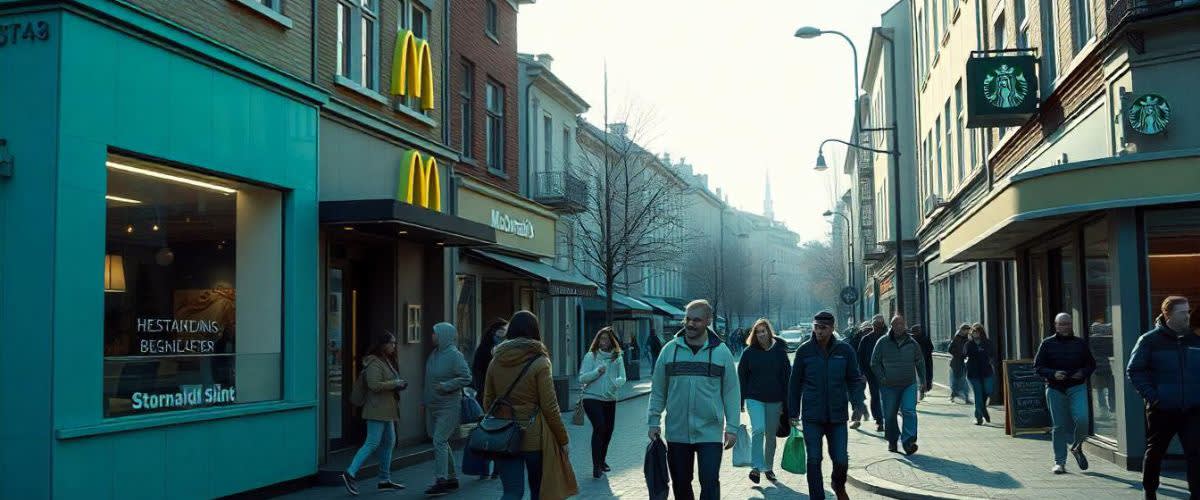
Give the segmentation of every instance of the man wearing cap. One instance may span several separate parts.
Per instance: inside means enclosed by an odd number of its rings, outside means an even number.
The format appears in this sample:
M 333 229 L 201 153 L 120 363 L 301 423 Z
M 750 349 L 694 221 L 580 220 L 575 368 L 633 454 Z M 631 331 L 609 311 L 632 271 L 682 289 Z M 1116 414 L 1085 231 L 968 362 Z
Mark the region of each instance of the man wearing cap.
M 829 455 L 833 463 L 832 487 L 839 500 L 849 499 L 845 487 L 848 470 L 848 404 L 853 404 L 858 413 L 864 412 L 864 394 L 865 382 L 859 369 L 854 349 L 846 342 L 836 339 L 833 334 L 835 319 L 831 313 L 823 311 L 814 316 L 812 337 L 801 345 L 796 352 L 789 385 L 787 407 L 791 423 L 795 428 L 802 425 L 807 453 L 807 476 L 810 499 L 825 499 L 822 472 L 822 439 L 829 442 Z

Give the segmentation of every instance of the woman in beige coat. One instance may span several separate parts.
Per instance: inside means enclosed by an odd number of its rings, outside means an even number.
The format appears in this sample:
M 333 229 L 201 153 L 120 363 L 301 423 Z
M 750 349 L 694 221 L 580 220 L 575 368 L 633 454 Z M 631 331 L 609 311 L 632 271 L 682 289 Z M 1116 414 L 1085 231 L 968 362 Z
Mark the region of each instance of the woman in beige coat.
M 366 399 L 362 409 L 362 418 L 366 421 L 367 433 L 365 441 L 342 476 L 347 491 L 352 495 L 358 495 L 356 475 L 365 462 L 373 453 L 378 452 L 379 474 L 378 490 L 401 490 L 406 486 L 390 481 L 390 468 L 392 452 L 396 442 L 395 425 L 398 420 L 398 407 L 399 393 L 407 387 L 408 383 L 399 377 L 395 359 L 396 349 L 396 338 L 391 334 L 386 332 L 376 338 L 363 361 L 363 374 L 367 389 Z

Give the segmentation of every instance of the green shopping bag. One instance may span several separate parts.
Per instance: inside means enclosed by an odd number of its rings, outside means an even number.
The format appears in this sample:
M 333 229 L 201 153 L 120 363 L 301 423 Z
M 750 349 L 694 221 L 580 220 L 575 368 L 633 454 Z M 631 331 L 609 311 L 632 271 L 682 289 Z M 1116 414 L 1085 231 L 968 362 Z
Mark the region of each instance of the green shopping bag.
M 795 474 L 802 474 L 806 473 L 806 449 L 803 434 L 800 429 L 793 427 L 789 436 L 785 442 L 784 447 L 781 466 L 783 470 Z

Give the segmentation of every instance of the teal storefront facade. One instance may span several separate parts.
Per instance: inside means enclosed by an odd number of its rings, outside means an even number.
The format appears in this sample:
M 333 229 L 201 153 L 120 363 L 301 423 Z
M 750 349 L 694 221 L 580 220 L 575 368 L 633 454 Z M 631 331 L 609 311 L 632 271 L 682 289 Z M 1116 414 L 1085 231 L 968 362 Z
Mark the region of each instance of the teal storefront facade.
M 208 498 L 241 492 L 314 474 L 317 468 L 318 404 L 318 112 L 326 97 L 322 91 L 124 3 L 101 1 L 0 3 L 0 140 L 0 162 L 11 158 L 11 175 L 0 173 L 0 473 L 0 498 Z

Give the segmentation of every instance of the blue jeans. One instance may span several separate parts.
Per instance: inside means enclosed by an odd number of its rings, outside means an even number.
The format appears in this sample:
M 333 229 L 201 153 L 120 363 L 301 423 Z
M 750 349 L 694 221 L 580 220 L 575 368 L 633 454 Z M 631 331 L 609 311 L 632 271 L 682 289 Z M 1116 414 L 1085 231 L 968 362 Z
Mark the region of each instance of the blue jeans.
M 394 422 L 390 421 L 366 420 L 367 434 L 364 442 L 354 457 L 347 471 L 352 477 L 357 477 L 357 473 L 366 461 L 374 452 L 378 451 L 379 469 L 379 478 L 381 482 L 390 480 L 390 470 L 392 454 L 396 439 Z
M 878 423 L 882 423 L 884 414 L 880 402 L 881 395 L 880 392 L 880 385 L 877 379 L 874 375 L 868 374 L 866 377 L 868 384 L 868 388 L 870 400 L 870 409 L 871 417 Z M 866 419 L 864 414 L 863 419 Z
M 994 388 L 994 377 L 990 376 L 983 378 L 973 378 L 969 380 L 975 396 L 975 419 L 991 419 L 987 412 L 987 401 Z
M 782 402 L 766 403 L 748 398 L 745 402 L 751 425 L 751 444 L 752 466 L 754 470 L 765 471 L 773 471 L 773 466 L 777 441 L 776 432 L 779 425 L 779 416 L 782 410 Z
M 503 488 L 503 494 L 500 500 L 521 500 L 524 496 L 527 472 L 531 500 L 539 498 L 542 479 L 542 465 L 543 459 L 541 451 L 522 452 L 519 456 L 495 460 L 495 466 L 501 480 Z
M 810 498 L 820 500 L 825 498 L 822 473 L 822 437 L 826 440 L 828 445 L 830 458 L 833 464 L 832 479 L 832 484 L 835 490 L 843 488 L 847 480 L 848 464 L 848 434 L 846 422 L 834 423 L 821 423 L 804 421 L 802 427 L 804 436 L 807 459 L 807 468 L 806 472 Z
M 1047 404 L 1053 425 L 1052 439 L 1055 463 L 1063 466 L 1067 460 L 1068 442 L 1072 448 L 1082 443 L 1089 432 L 1089 419 L 1086 383 L 1067 388 L 1065 392 L 1050 388 L 1046 389 Z
M 962 397 L 965 401 L 969 403 L 971 398 L 969 390 L 967 386 L 966 372 L 965 368 L 957 371 L 950 367 L 948 378 L 950 383 L 951 397 Z
M 885 424 L 885 435 L 889 443 L 896 443 L 898 436 L 905 445 L 916 442 L 918 425 L 916 409 L 918 385 L 915 383 L 904 387 L 881 387 L 881 395 Z M 902 417 L 902 430 L 896 419 L 898 412 Z
M 719 478 L 723 448 L 722 443 L 695 443 L 695 444 L 667 442 L 668 469 L 675 500 L 695 500 L 692 483 L 695 466 L 698 460 L 701 491 L 700 500 L 717 500 L 721 499 Z

